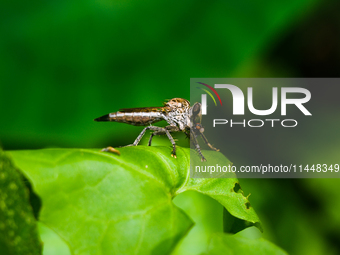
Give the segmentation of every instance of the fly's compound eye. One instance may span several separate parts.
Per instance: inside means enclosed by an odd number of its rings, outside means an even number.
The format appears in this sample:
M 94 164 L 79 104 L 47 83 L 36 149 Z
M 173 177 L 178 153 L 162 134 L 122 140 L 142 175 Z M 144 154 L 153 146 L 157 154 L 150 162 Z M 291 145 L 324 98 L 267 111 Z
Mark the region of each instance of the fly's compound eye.
M 193 107 L 193 115 L 195 116 L 200 114 L 201 108 L 201 104 L 199 103 L 195 103 Z
M 201 105 L 200 103 L 196 103 L 192 106 L 191 113 L 191 118 L 193 123 L 200 123 L 201 121 L 201 116 L 202 118 L 201 111 Z

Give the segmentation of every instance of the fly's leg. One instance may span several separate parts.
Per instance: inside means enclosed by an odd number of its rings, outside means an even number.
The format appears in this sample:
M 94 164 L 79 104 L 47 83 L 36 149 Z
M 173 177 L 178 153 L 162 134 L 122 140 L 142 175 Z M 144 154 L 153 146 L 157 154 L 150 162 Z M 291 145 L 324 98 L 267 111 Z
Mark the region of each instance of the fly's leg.
M 160 135 L 165 133 L 163 132 L 155 132 L 151 133 L 148 144 L 148 146 L 151 146 L 152 140 L 155 135 Z
M 202 161 L 206 161 L 206 160 L 202 153 L 199 145 L 197 140 L 195 132 L 192 130 L 190 130 L 191 138 L 192 143 L 194 144 L 195 148 L 201 157 L 201 161 L 204 162 Z
M 219 149 L 217 149 L 210 144 L 207 139 L 202 132 L 199 132 L 202 137 L 204 141 L 212 150 L 219 151 Z
M 147 130 L 152 130 L 158 132 L 162 132 L 164 128 L 159 127 L 155 126 L 148 126 L 146 127 L 145 127 L 136 139 L 132 145 L 133 146 L 137 146 L 140 141 L 144 135 Z M 149 142 L 150 144 L 150 139 Z
M 178 132 L 179 130 L 180 129 L 176 126 L 166 126 L 164 129 L 165 132 L 173 146 L 173 151 L 171 155 L 171 156 L 175 158 L 177 157 L 176 154 L 176 145 L 174 140 L 170 133 L 171 132 Z
M 158 127 L 154 127 L 158 129 L 153 129 L 156 131 L 151 134 L 148 144 L 148 146 L 151 146 L 152 140 L 155 135 L 157 135 L 166 134 L 171 143 L 172 143 L 173 149 L 171 156 L 176 158 L 176 146 L 175 141 L 171 135 L 170 132 L 176 132 L 180 130 L 175 126 L 168 126 L 164 128 Z

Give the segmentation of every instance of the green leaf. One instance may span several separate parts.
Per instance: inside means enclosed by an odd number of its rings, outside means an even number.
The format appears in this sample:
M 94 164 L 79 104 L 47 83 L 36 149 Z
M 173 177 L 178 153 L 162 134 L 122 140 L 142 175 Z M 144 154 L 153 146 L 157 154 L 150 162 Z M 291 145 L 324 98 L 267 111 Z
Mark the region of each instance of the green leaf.
M 236 235 L 218 233 L 212 235 L 211 240 L 208 251 L 208 255 L 225 255 L 246 254 L 253 255 L 251 254 L 258 255 L 258 254 L 265 255 L 286 255 L 288 254 L 275 245 L 268 241 L 262 238 L 256 239 L 250 239 L 246 238 Z
M 10 152 L 16 163 L 32 183 L 33 189 L 40 197 L 42 201 L 42 207 L 39 220 L 63 238 L 68 244 L 73 254 L 106 254 L 113 251 L 117 254 L 169 254 L 178 242 L 189 230 L 193 223 L 187 215 L 173 204 L 172 199 L 177 195 L 188 190 L 193 190 L 212 197 L 223 205 L 231 215 L 251 225 L 260 226 L 259 220 L 252 207 L 246 207 L 247 200 L 242 193 L 234 191 L 238 183 L 237 179 L 190 179 L 190 149 L 178 147 L 177 159 L 170 157 L 171 149 L 167 147 L 158 147 L 138 146 L 120 148 L 120 156 L 112 153 L 102 152 L 98 149 L 50 149 L 30 151 L 14 151 Z M 212 152 L 220 157 L 221 164 L 229 164 L 228 160 L 220 153 Z M 205 154 L 208 160 L 214 155 L 210 152 Z
M 14 167 L 9 158 L 0 150 L 0 253 L 8 255 L 34 255 L 41 254 L 41 244 L 38 237 L 36 221 L 34 217 L 32 209 L 29 203 L 28 191 L 19 172 Z
M 38 227 L 41 239 L 44 244 L 43 249 L 43 255 L 71 255 L 71 253 L 67 244 L 63 241 L 59 235 L 58 235 L 52 230 L 42 223 L 38 221 Z
M 262 232 L 262 228 L 258 218 L 248 199 L 244 194 L 238 181 L 235 174 L 231 173 L 220 173 L 221 178 L 209 178 L 210 173 L 200 173 L 200 175 L 208 178 L 193 178 L 188 181 L 184 188 L 186 190 L 193 190 L 212 197 L 224 206 L 226 210 L 223 216 L 224 220 L 224 231 L 226 232 L 235 233 L 245 228 L 252 226 L 257 226 Z M 207 160 L 206 162 L 200 162 L 200 165 L 205 165 L 209 166 L 210 162 L 214 162 L 214 164 L 222 165 L 231 165 L 232 163 L 222 154 L 211 150 L 203 152 Z M 193 162 L 201 161 L 196 152 L 191 154 Z M 197 163 L 193 164 L 197 166 Z M 193 173 L 194 177 L 195 173 Z
M 174 204 L 181 208 L 195 223 L 195 224 L 186 237 L 182 239 L 171 254 L 172 255 L 199 255 L 207 250 L 211 235 L 214 233 L 223 231 L 223 206 L 215 200 L 210 197 L 194 191 L 189 191 L 180 194 L 173 199 Z

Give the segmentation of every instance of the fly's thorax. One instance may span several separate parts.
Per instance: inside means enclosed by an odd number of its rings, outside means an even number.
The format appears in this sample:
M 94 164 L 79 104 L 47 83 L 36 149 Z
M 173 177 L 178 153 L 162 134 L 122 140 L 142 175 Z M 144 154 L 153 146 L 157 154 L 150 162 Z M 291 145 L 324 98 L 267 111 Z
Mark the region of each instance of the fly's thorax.
M 190 124 L 190 105 L 189 101 L 186 100 L 181 98 L 175 98 L 170 100 L 164 105 L 169 109 L 167 112 L 164 116 L 164 118 L 170 125 L 174 126 L 178 126 L 180 130 L 184 131 Z
M 190 124 L 190 119 L 188 114 L 186 113 L 180 113 L 173 111 L 164 116 L 164 119 L 172 126 L 178 126 L 181 131 L 185 130 Z
M 174 99 L 170 99 L 167 103 L 166 101 L 165 106 L 172 108 L 185 108 L 189 109 L 190 107 L 190 102 L 188 100 L 181 98 L 172 98 Z

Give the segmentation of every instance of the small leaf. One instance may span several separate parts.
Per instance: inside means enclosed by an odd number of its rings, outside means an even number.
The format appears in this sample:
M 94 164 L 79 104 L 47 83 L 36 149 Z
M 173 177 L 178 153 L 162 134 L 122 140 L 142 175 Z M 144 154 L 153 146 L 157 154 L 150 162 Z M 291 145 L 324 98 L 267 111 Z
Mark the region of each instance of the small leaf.
M 222 255 L 246 254 L 253 255 L 251 254 L 258 255 L 258 254 L 265 255 L 286 255 L 288 254 L 275 245 L 268 241 L 262 238 L 256 239 L 249 239 L 236 235 L 217 233 L 212 235 L 210 244 L 208 250 L 208 255 Z
M 10 152 L 16 163 L 32 183 L 34 191 L 39 195 L 42 201 L 42 208 L 40 214 L 40 221 L 59 235 L 67 242 L 73 254 L 106 254 L 114 252 L 116 254 L 169 254 L 178 242 L 188 231 L 193 224 L 189 217 L 172 203 L 173 197 L 187 190 L 194 190 L 212 197 L 221 203 L 234 216 L 241 220 L 261 227 L 253 208 L 245 208 L 244 201 L 248 201 L 243 195 L 234 191 L 234 186 L 238 179 L 190 179 L 190 149 L 177 147 L 177 159 L 170 157 L 171 151 L 170 147 L 159 147 L 139 146 L 119 148 L 121 155 L 106 152 L 102 152 L 98 149 L 50 149 L 30 151 L 16 151 Z M 224 164 L 227 159 L 223 156 Z
M 71 255 L 71 253 L 68 246 L 65 242 L 65 241 L 61 239 L 59 235 L 58 235 L 53 231 L 42 223 L 38 221 L 38 227 L 41 239 L 44 244 L 43 249 L 43 255 Z
M 29 203 L 28 191 L 19 172 L 14 167 L 9 158 L 0 150 L 0 253 L 8 255 L 34 255 L 41 254 L 41 244 L 38 237 L 36 221 L 34 217 L 32 209 Z
M 224 231 L 226 232 L 235 233 L 243 229 L 254 225 L 262 231 L 262 227 L 258 217 L 255 212 L 248 199 L 244 194 L 240 186 L 239 182 L 234 173 L 220 173 L 221 178 L 209 178 L 210 172 L 205 172 L 195 176 L 203 176 L 207 178 L 190 178 L 183 189 L 188 190 L 193 190 L 209 196 L 215 199 L 225 207 L 224 220 Z M 214 164 L 222 166 L 233 165 L 222 153 L 218 153 L 210 150 L 211 151 L 203 151 L 207 161 L 199 164 L 209 166 L 210 162 L 214 162 Z M 191 153 L 192 159 L 195 162 L 194 165 L 198 165 L 197 161 L 201 159 L 195 153 Z

